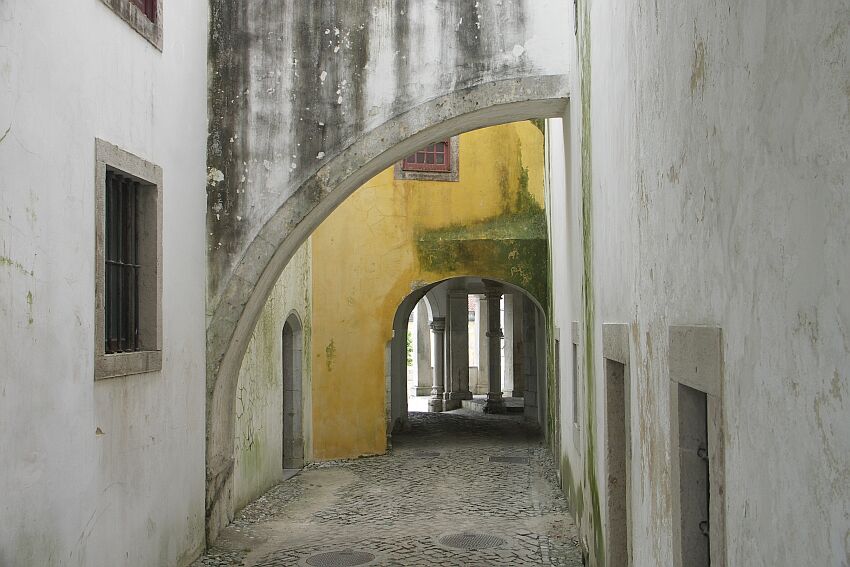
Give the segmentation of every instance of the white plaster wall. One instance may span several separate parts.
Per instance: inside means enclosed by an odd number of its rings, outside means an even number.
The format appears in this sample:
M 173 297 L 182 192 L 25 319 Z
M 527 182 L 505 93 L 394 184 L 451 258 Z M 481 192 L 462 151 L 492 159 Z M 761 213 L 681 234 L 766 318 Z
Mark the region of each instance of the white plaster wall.
M 574 245 L 568 245 L 580 239 L 580 233 L 577 229 L 577 204 L 579 196 L 575 192 L 576 185 L 568 177 L 568 169 L 570 133 L 569 129 L 570 119 L 566 118 L 547 120 L 546 162 L 547 180 L 547 199 L 546 208 L 550 218 L 549 226 L 551 247 L 552 301 L 553 344 L 559 344 L 560 371 L 554 374 L 559 377 L 559 418 L 561 459 L 566 459 L 566 463 L 577 476 L 582 469 L 582 453 L 577 442 L 580 430 L 574 426 L 573 410 L 572 361 L 573 354 L 571 328 L 579 310 L 578 291 L 580 287 L 580 263 L 576 261 L 580 249 Z M 569 487 L 569 479 L 564 479 L 565 488 Z
M 669 389 L 667 331 L 669 325 L 711 325 L 723 328 L 727 565 L 850 565 L 850 396 L 847 367 L 850 362 L 850 263 L 847 252 L 850 241 L 850 90 L 850 10 L 843 0 L 824 0 L 816 5 L 762 0 L 694 4 L 668 1 L 627 4 L 605 0 L 590 0 L 589 59 L 575 66 L 590 81 L 589 120 L 583 125 L 580 95 L 571 104 L 573 180 L 580 182 L 581 137 L 590 143 L 591 214 L 594 353 L 595 470 L 602 502 L 604 495 L 601 323 L 631 323 L 633 563 L 647 566 L 672 565 Z M 582 242 L 554 234 L 556 318 L 577 296 L 563 281 L 581 282 L 582 272 L 565 275 L 556 268 L 559 255 L 582 255 Z M 582 533 L 592 542 L 589 512 L 584 511 Z M 563 210 L 554 202 L 555 225 Z M 579 72 L 572 92 L 581 93 Z
M 159 52 L 100 2 L 55 2 L 44 0 L 6 0 L 0 7 L 0 364 L 0 566 L 167 566 L 188 564 L 204 542 L 204 357 L 206 62 L 208 9 L 204 0 L 164 0 L 164 51 Z M 164 174 L 163 371 L 94 383 L 94 149 L 97 136 L 161 166 Z
M 302 324 L 302 390 L 305 448 L 305 456 L 308 463 L 312 454 L 310 346 L 312 279 L 312 257 L 310 239 L 301 246 L 285 268 L 266 304 L 252 336 L 240 369 L 235 403 L 236 419 L 233 507 L 238 511 L 282 479 L 282 439 L 283 409 L 282 386 L 282 329 L 289 315 L 295 312 Z

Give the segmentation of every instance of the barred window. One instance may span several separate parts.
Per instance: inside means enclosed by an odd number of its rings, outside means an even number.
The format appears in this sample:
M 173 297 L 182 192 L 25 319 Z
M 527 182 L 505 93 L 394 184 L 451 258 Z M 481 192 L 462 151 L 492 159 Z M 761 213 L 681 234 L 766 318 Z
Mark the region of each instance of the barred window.
M 117 171 L 108 169 L 106 173 L 105 281 L 105 354 L 140 351 L 139 314 L 139 255 L 138 202 L 142 184 Z
M 162 169 L 105 141 L 96 140 L 96 233 L 95 380 L 161 370 L 162 346 L 162 211 Z

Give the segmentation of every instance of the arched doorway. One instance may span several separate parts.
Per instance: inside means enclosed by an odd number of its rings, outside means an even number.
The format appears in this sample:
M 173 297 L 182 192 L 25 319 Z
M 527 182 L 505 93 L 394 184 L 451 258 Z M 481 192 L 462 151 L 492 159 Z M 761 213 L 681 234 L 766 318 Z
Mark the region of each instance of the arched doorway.
M 393 320 L 393 337 L 388 350 L 388 434 L 406 429 L 408 415 L 407 360 L 407 326 L 411 313 L 422 300 L 426 302 L 432 330 L 430 338 L 433 355 L 433 385 L 429 411 L 460 408 L 464 399 L 483 407 L 487 405 L 480 396 L 505 393 L 508 398 L 520 399 L 526 420 L 539 425 L 546 424 L 547 372 L 547 333 L 545 312 L 537 299 L 528 291 L 516 285 L 489 278 L 466 276 L 434 282 L 411 293 L 400 303 Z M 477 389 L 470 381 L 470 341 L 467 323 L 467 297 L 478 296 L 485 297 L 488 293 L 511 299 L 508 304 L 515 312 L 502 319 L 502 326 L 509 322 L 513 327 L 507 332 L 506 356 L 496 352 L 493 359 L 486 344 L 482 344 L 479 355 L 481 373 Z M 497 314 L 491 322 L 482 320 L 478 326 L 482 343 L 488 342 L 487 334 L 497 332 L 488 327 L 500 319 Z M 487 384 L 490 372 L 499 373 L 491 384 Z
M 303 404 L 302 377 L 303 339 L 302 325 L 296 314 L 292 313 L 287 319 L 282 329 L 282 409 L 282 466 L 283 470 L 304 468 Z

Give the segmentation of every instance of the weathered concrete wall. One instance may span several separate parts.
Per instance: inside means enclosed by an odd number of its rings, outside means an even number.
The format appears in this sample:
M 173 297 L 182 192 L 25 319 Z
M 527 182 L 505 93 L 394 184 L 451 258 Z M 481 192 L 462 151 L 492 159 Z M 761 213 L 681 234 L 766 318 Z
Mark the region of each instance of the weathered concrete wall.
M 209 288 L 213 305 L 217 302 L 223 286 L 253 238 L 293 192 L 347 145 L 387 120 L 437 96 L 495 80 L 565 73 L 565 63 L 553 46 L 559 44 L 560 24 L 555 1 L 506 0 L 459 3 L 442 0 L 424 3 L 401 0 L 359 0 L 355 2 L 260 2 L 241 4 L 213 0 L 212 63 L 217 72 L 211 77 L 210 194 L 208 221 L 211 237 Z
M 763 0 L 696 4 L 664 1 L 632 4 L 594 0 L 581 3 L 575 98 L 569 118 L 567 154 L 574 172 L 560 214 L 581 240 L 553 242 L 553 256 L 565 257 L 581 267 L 566 287 L 555 269 L 556 303 L 580 321 L 584 430 L 572 441 L 571 424 L 562 424 L 567 476 L 579 503 L 583 536 L 597 563 L 605 544 L 598 504 L 606 498 L 602 457 L 604 382 L 601 369 L 601 323 L 631 324 L 632 489 L 633 555 L 634 565 L 673 565 L 671 431 L 668 332 L 669 325 L 709 325 L 722 329 L 726 496 L 726 565 L 846 565 L 850 560 L 850 397 L 847 369 L 850 362 L 847 244 L 850 240 L 850 178 L 847 149 L 850 145 L 850 10 L 842 0 L 827 0 L 811 6 Z M 562 372 L 570 368 L 562 351 Z
M 311 247 L 309 239 L 288 263 L 266 304 L 247 349 L 240 373 L 236 396 L 236 421 L 233 505 L 237 511 L 281 480 L 282 470 L 283 397 L 282 340 L 283 325 L 294 312 L 302 324 L 301 370 L 303 399 L 303 429 L 305 433 L 305 455 L 309 461 L 311 454 L 311 388 L 310 371 L 312 268 Z
M 393 321 L 400 303 L 417 287 L 451 277 L 467 275 L 487 276 L 545 293 L 547 278 L 546 270 L 545 217 L 543 211 L 543 133 L 529 121 L 477 130 L 460 136 L 460 182 L 448 182 L 395 180 L 392 168 L 384 171 L 357 191 L 330 216 L 313 234 L 313 346 L 314 454 L 316 459 L 332 459 L 384 452 L 386 445 L 386 387 L 384 379 L 385 345 L 392 337 Z
M 205 255 L 204 222 L 207 4 L 202 1 L 164 1 L 162 15 L 165 29 L 163 51 L 158 51 L 101 2 L 56 2 L 44 0 L 0 1 L 0 288 L 0 564 L 12 566 L 186 565 L 199 551 L 204 537 L 204 309 Z M 95 137 L 102 138 L 163 168 L 163 359 L 161 371 L 94 382 L 95 249 Z

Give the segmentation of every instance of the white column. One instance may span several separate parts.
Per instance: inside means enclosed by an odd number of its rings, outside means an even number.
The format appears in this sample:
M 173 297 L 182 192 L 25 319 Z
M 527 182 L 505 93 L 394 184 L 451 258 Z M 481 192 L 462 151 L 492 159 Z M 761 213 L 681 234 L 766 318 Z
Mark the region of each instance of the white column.
M 504 293 L 504 326 L 503 330 L 504 338 L 504 362 L 502 392 L 507 398 L 513 395 L 515 380 L 514 374 L 515 356 L 514 315 L 515 311 L 514 306 L 515 295 L 510 293 Z
M 505 384 L 503 390 L 505 397 L 523 397 L 526 388 L 525 371 L 525 353 L 527 346 L 524 323 L 525 317 L 525 302 L 527 298 L 520 294 L 505 295 L 505 373 Z
M 472 395 L 469 389 L 469 350 L 468 327 L 468 295 L 465 289 L 459 290 L 449 290 L 448 295 L 447 341 L 448 347 L 448 371 L 446 377 L 446 390 L 444 396 L 444 410 L 451 410 L 460 408 L 462 399 L 471 399 Z
M 431 358 L 431 340 L 429 328 L 427 308 L 422 300 L 416 307 L 416 335 L 413 339 L 415 344 L 414 349 L 414 361 L 417 371 L 417 379 L 415 387 L 415 396 L 426 396 L 431 393 L 432 385 Z
M 429 411 L 434 412 L 441 412 L 444 408 L 443 395 L 444 397 L 444 370 L 445 342 L 444 338 L 445 334 L 445 318 L 437 317 L 430 324 L 433 340 L 432 347 L 434 355 L 433 382 L 431 393 L 433 395 L 429 401 Z
M 479 301 L 479 314 L 480 318 L 479 325 L 479 380 L 480 388 L 474 393 L 481 394 L 485 394 L 489 389 L 489 340 L 487 337 L 487 333 L 489 322 L 489 311 L 485 295 L 481 295 Z

